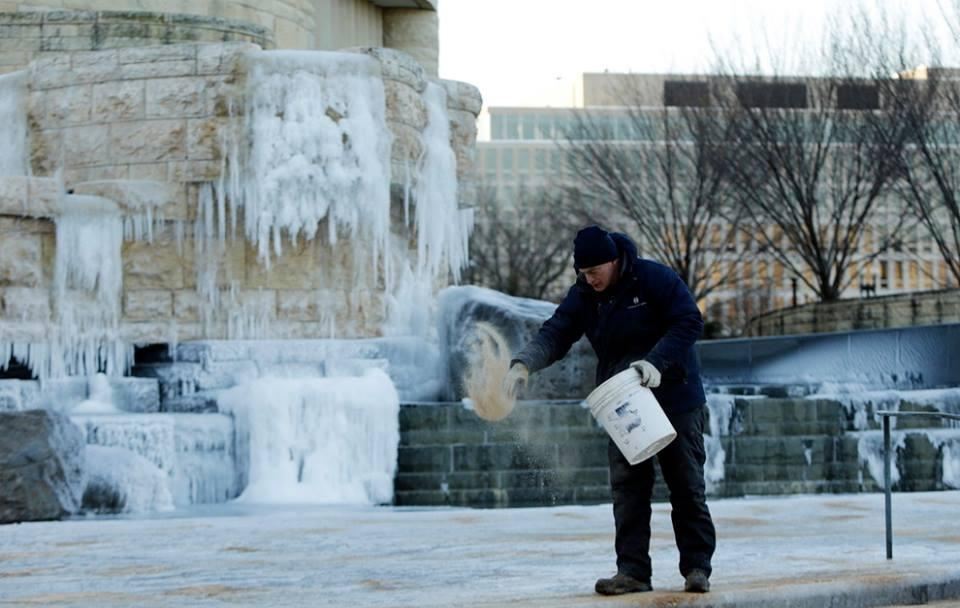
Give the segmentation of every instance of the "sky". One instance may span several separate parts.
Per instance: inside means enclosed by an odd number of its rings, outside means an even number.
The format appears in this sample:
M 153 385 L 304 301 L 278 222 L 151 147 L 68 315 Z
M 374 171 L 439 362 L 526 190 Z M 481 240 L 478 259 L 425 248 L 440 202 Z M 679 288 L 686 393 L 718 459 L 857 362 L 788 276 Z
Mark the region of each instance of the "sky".
M 583 72 L 619 71 L 646 72 L 702 72 L 709 68 L 716 50 L 790 47 L 807 44 L 823 31 L 830 18 L 849 8 L 853 0 L 443 0 L 439 1 L 440 77 L 468 82 L 480 88 L 486 106 L 571 106 L 576 77 Z M 954 0 L 865 0 L 870 11 L 884 10 L 903 15 L 912 32 L 919 32 L 924 15 L 938 27 L 943 21 L 940 3 L 949 4 Z

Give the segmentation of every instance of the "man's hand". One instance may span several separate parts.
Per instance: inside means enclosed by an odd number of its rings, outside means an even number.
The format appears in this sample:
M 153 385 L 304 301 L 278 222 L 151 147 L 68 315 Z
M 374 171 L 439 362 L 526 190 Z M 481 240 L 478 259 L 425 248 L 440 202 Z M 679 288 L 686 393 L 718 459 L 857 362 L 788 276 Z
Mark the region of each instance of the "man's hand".
M 630 367 L 637 371 L 640 377 L 641 385 L 650 388 L 655 388 L 659 386 L 661 382 L 661 372 L 652 364 L 645 360 L 639 360 L 630 364 Z
M 515 362 L 509 369 L 504 381 L 504 390 L 508 397 L 512 399 L 516 399 L 518 394 L 526 387 L 529 376 L 529 371 L 526 365 L 520 362 Z

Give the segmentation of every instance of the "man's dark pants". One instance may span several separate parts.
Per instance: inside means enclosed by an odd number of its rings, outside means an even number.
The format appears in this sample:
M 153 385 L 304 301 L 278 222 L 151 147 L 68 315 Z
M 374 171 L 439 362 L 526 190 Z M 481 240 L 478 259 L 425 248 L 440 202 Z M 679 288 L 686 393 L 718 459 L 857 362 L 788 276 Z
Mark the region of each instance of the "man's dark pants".
M 714 527 L 706 502 L 703 470 L 705 459 L 703 432 L 705 407 L 687 413 L 669 416 L 678 436 L 656 456 L 669 491 L 672 508 L 672 519 L 676 542 L 680 555 L 679 570 L 684 577 L 691 569 L 701 569 L 709 576 L 711 572 L 711 560 L 716 544 Z M 652 571 L 649 550 L 650 541 L 651 499 L 655 476 L 653 458 L 631 467 L 611 439 L 608 447 L 616 536 L 615 546 L 617 555 L 618 571 L 642 580 L 650 580 Z

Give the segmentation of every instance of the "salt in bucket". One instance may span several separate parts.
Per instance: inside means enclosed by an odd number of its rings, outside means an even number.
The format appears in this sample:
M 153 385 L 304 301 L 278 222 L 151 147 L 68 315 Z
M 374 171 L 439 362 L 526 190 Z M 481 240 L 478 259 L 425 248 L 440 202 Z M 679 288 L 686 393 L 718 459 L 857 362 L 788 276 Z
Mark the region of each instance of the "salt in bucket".
M 640 377 L 636 370 L 628 368 L 607 380 L 590 393 L 586 400 L 592 415 L 612 439 L 630 464 L 635 465 L 648 459 L 660 451 L 676 437 L 676 432 L 654 396 L 651 390 L 641 384 Z

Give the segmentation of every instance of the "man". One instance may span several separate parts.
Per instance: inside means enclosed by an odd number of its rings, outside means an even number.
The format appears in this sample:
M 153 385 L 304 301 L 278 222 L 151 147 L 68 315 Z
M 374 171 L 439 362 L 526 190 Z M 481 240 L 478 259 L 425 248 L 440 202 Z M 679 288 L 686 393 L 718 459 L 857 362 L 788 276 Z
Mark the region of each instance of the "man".
M 693 346 L 703 329 L 702 317 L 687 287 L 675 272 L 661 264 L 638 257 L 636 247 L 628 237 L 592 226 L 579 230 L 574 241 L 574 265 L 579 277 L 551 318 L 542 325 L 536 337 L 514 357 L 505 382 L 507 393 L 514 396 L 526 386 L 528 375 L 561 359 L 584 333 L 598 356 L 597 385 L 631 366 L 639 374 L 642 385 L 650 387 L 677 432 L 677 437 L 656 456 L 670 494 L 673 527 L 680 556 L 679 568 L 687 592 L 708 592 L 716 533 L 705 501 L 703 424 L 705 396 L 699 375 L 699 365 Z M 650 530 L 651 498 L 655 475 L 652 459 L 631 467 L 611 439 L 608 452 L 616 535 L 617 574 L 597 580 L 595 589 L 598 594 L 613 595 L 651 590 Z

